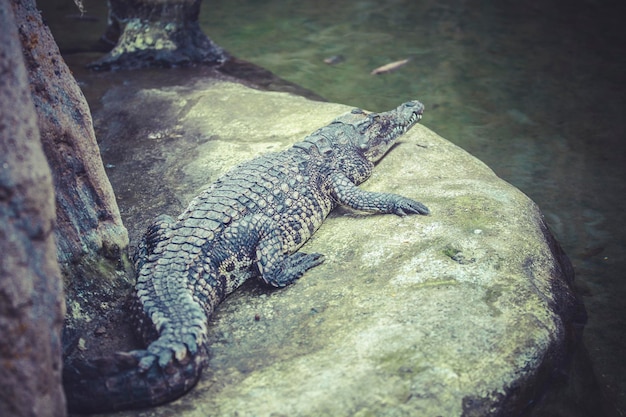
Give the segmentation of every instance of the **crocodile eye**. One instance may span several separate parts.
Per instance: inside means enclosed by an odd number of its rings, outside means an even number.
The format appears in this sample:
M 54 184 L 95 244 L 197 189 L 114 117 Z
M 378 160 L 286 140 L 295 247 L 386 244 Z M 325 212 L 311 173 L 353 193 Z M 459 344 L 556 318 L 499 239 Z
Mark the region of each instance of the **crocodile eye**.
M 365 113 L 362 109 L 358 108 L 355 108 L 351 110 L 351 113 L 354 114 L 365 114 Z

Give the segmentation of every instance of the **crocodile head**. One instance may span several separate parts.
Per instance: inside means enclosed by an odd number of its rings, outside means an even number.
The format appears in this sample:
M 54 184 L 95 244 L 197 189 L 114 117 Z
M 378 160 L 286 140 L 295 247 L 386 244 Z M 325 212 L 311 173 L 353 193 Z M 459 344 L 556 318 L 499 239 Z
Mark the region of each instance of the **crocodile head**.
M 334 122 L 346 125 L 352 125 L 354 134 L 348 135 L 352 144 L 358 148 L 370 162 L 376 162 L 382 158 L 394 143 L 396 139 L 407 131 L 421 119 L 424 109 L 423 104 L 418 101 L 409 101 L 390 111 L 381 113 L 368 113 L 360 109 L 355 109 L 351 112 L 337 118 Z
M 424 109 L 423 104 L 418 101 L 409 101 L 390 111 L 381 113 L 371 113 L 358 109 L 354 109 L 350 112 L 338 117 L 329 124 L 317 130 L 300 142 L 294 143 L 293 148 L 298 152 L 303 152 L 325 160 L 325 164 L 330 168 L 340 171 L 356 184 L 360 184 L 370 176 L 375 163 L 382 158 L 398 138 L 420 120 Z
M 403 134 L 421 119 L 424 109 L 423 104 L 418 101 L 409 101 L 390 111 L 381 113 L 372 113 L 359 109 L 355 109 L 334 119 L 330 124 L 319 129 L 308 136 L 301 142 L 295 143 L 294 147 L 310 153 L 312 152 L 338 164 L 348 164 L 349 159 L 354 159 L 356 153 L 373 166 L 374 163 L 381 159 L 394 143 L 397 138 Z

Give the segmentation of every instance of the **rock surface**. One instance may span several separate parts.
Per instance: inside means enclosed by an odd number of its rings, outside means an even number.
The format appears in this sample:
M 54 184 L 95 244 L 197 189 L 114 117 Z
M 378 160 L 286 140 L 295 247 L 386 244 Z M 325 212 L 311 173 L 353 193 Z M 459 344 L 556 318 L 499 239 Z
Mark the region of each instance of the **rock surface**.
M 0 415 L 15 417 L 52 417 L 65 415 L 65 400 L 61 384 L 61 348 L 60 337 L 64 313 L 63 286 L 54 237 L 55 211 L 52 175 L 42 148 L 40 131 L 37 125 L 37 114 L 28 80 L 28 74 L 18 30 L 23 30 L 18 18 L 25 6 L 23 2 L 14 8 L 10 1 L 0 0 L 0 61 L 0 168 L 0 313 Z
M 153 416 L 342 416 L 468 416 L 517 415 L 533 400 L 554 371 L 565 365 L 570 345 L 584 320 L 584 310 L 571 290 L 574 271 L 547 229 L 538 207 L 517 189 L 497 177 L 485 164 L 418 124 L 384 158 L 363 188 L 398 193 L 422 202 L 431 209 L 431 216 L 395 217 L 336 209 L 303 250 L 326 254 L 326 263 L 312 270 L 292 286 L 277 291 L 251 281 L 222 304 L 211 320 L 211 361 L 198 386 L 176 402 L 139 413 Z M 282 150 L 350 108 L 342 105 L 317 102 L 284 93 L 264 92 L 226 81 L 193 79 L 183 70 L 175 70 L 181 86 L 155 87 L 164 83 L 129 82 L 111 89 L 103 98 L 94 116 L 104 160 L 133 243 L 137 241 L 150 219 L 159 213 L 178 214 L 196 193 L 235 164 L 265 152 Z M 423 121 L 428 124 L 428 103 Z M 115 416 L 138 415 L 133 411 Z
M 42 19 L 35 0 L 11 2 L 19 35 L 33 103 L 35 107 L 41 144 L 52 175 L 56 207 L 54 231 L 57 257 L 62 273 L 67 308 L 64 331 L 66 340 L 71 340 L 75 334 L 104 313 L 107 305 L 129 290 L 132 267 L 127 258 L 128 232 L 123 226 L 113 190 L 104 170 L 96 140 L 89 108 L 81 90 L 61 55 L 49 29 Z M 1 11 L 9 10 L 2 6 Z M 27 168 L 26 163 L 18 159 Z

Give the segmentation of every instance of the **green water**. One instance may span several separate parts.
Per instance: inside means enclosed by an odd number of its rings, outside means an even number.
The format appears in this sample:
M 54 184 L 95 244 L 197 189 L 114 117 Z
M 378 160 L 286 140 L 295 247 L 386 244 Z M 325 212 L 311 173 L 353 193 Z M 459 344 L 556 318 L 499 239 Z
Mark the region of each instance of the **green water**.
M 408 99 L 419 98 L 428 108 L 422 123 L 483 160 L 499 175 L 521 189 L 538 203 L 576 268 L 578 286 L 585 299 L 590 318 L 584 336 L 607 408 L 617 415 L 626 415 L 626 336 L 625 274 L 626 234 L 624 209 L 626 169 L 626 64 L 623 47 L 626 37 L 619 26 L 620 7 L 605 1 L 422 1 L 238 1 L 213 1 L 204 5 L 201 23 L 212 39 L 235 55 L 258 64 L 333 101 L 377 111 L 386 110 Z M 410 57 L 410 62 L 393 73 L 375 76 L 369 74 L 377 66 Z M 327 65 L 323 58 L 341 54 L 346 60 L 336 65 Z
M 626 287 L 626 216 L 623 211 L 626 192 L 626 62 L 624 51 L 626 36 L 621 27 L 625 9 L 623 2 L 588 0 L 556 1 L 485 1 L 455 0 L 337 1 L 224 0 L 203 2 L 201 23 L 207 35 L 232 54 L 255 63 L 334 102 L 339 102 L 376 111 L 390 109 L 409 99 L 420 99 L 427 107 L 422 123 L 484 161 L 499 175 L 523 191 L 539 204 L 553 231 L 572 260 L 589 315 L 584 340 L 602 391 L 602 400 L 611 416 L 626 416 Z M 65 52 L 87 49 L 103 31 L 105 7 L 100 1 L 85 1 L 88 11 L 101 20 L 68 22 L 66 15 L 75 12 L 70 0 L 50 0 L 45 7 L 63 18 L 49 21 L 56 38 Z M 410 57 L 409 63 L 392 73 L 374 76 L 370 72 L 381 65 Z M 324 64 L 325 58 L 342 54 L 344 61 L 335 65 Z

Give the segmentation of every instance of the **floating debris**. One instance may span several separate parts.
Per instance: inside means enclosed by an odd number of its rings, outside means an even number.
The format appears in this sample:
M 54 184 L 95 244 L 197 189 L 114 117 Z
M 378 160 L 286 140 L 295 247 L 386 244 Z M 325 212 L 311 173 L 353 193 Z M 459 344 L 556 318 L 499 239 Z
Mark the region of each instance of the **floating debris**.
M 410 60 L 409 58 L 403 60 L 392 62 L 377 68 L 371 71 L 371 75 L 377 75 L 386 73 L 394 71 L 403 66 L 407 64 Z
M 323 62 L 329 65 L 335 65 L 345 61 L 345 57 L 342 55 L 334 55 L 324 59 Z

